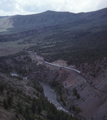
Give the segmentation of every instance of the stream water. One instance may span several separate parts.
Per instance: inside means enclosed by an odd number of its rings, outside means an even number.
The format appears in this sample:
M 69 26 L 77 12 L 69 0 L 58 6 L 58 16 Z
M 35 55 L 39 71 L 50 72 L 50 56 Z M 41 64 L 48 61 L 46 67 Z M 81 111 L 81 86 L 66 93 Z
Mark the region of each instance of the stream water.
M 46 98 L 47 96 L 48 101 L 49 101 L 55 105 L 58 110 L 62 110 L 68 113 L 69 113 L 66 109 L 62 107 L 62 106 L 57 100 L 57 96 L 55 92 L 48 84 L 41 82 L 40 83 L 42 86 L 44 90 L 44 94 Z M 11 73 L 11 76 L 21 76 L 15 73 Z M 25 77 L 26 79 L 28 78 L 26 77 Z M 23 79 L 24 79 L 24 78 L 23 77 Z
M 13 76 L 18 77 L 19 75 L 15 73 L 10 73 L 12 77 Z
M 42 86 L 44 90 L 44 94 L 46 98 L 47 96 L 48 101 L 49 101 L 54 104 L 57 108 L 58 110 L 62 110 L 68 113 L 70 113 L 65 109 L 63 108 L 61 104 L 57 101 L 57 96 L 54 90 L 47 84 L 42 82 L 43 83 L 40 83 Z

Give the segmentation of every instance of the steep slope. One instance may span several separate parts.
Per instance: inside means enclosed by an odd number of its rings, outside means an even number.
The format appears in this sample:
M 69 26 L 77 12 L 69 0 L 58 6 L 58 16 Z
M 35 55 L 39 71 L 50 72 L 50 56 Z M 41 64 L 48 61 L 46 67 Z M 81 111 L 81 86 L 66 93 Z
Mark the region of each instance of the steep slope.
M 96 78 L 93 78 L 92 81 L 93 81 L 90 85 L 90 82 L 84 77 L 83 77 L 84 75 L 78 73 L 70 70 L 64 69 L 64 67 L 60 68 L 58 65 L 60 65 L 58 60 L 53 63 L 57 65 L 56 66 L 54 66 L 51 64 L 45 64 L 45 65 L 49 67 L 53 70 L 57 69 L 58 70 L 59 68 L 59 76 L 63 73 L 63 77 L 60 79 L 59 80 L 56 76 L 56 79 L 52 81 L 52 79 L 44 79 L 45 82 L 52 82 L 51 85 L 55 87 L 53 88 L 58 92 L 57 90 L 58 84 L 56 81 L 61 81 L 65 88 L 65 90 L 66 92 L 63 91 L 62 94 L 60 89 L 60 94 L 62 95 L 62 99 L 61 104 L 62 104 L 72 112 L 76 112 L 84 118 L 86 118 L 86 120 L 100 120 L 107 119 L 106 110 L 107 112 L 107 88 L 106 90 L 107 84 L 107 80 L 106 82 L 107 76 L 107 70 L 106 68 L 105 72 L 100 75 Z M 66 71 L 64 75 L 63 71 L 67 70 Z M 37 76 L 35 73 L 34 76 Z M 37 57 L 34 58 L 37 59 Z M 61 87 L 62 89 L 64 88 L 62 87 Z M 44 62 L 42 63 L 44 64 Z M 106 62 L 107 64 L 107 61 Z M 49 74 L 48 75 L 49 77 Z
M 101 82 L 98 81 L 99 77 L 96 78 L 96 81 L 94 78 L 93 81 L 95 80 L 95 83 L 97 80 L 97 83 L 96 84 L 91 86 L 91 85 L 88 84 L 86 80 L 82 78 L 83 79 L 78 79 L 78 76 L 80 78 L 77 74 L 77 77 L 76 75 L 72 77 L 70 78 L 72 79 L 67 79 L 67 80 L 63 82 L 66 83 L 66 86 L 65 86 L 69 91 L 67 96 L 65 93 L 64 97 L 65 95 L 65 100 L 67 105 L 70 110 L 74 110 L 73 107 L 73 105 L 76 105 L 80 107 L 82 112 L 79 114 L 81 115 L 88 120 L 88 119 L 90 120 L 94 119 L 92 120 L 101 120 L 105 119 L 106 120 L 107 118 L 106 112 L 107 110 L 107 91 L 106 86 L 107 88 L 107 82 L 105 81 L 106 77 L 106 75 L 104 79 L 100 78 L 100 80 Z M 100 91 L 101 89 L 102 91 L 102 92 Z M 77 81 L 78 80 L 78 83 Z M 95 89 L 96 88 L 98 89 Z
M 34 119 L 41 120 L 66 120 L 64 119 L 71 120 L 78 120 L 76 116 L 76 118 L 70 118 L 72 117 L 63 111 L 59 111 L 52 103 L 48 102 L 47 98 L 44 95 L 42 86 L 39 83 L 40 80 L 45 80 L 49 78 L 51 79 L 57 76 L 57 71 L 53 71 L 43 65 L 38 65 L 37 62 L 31 60 L 31 59 L 27 53 L 17 53 L 19 54 L 15 54 L 9 57 L 0 57 L 0 102 L 0 120 L 36 120 Z M 18 74 L 10 74 L 13 73 L 12 71 L 14 71 L 14 73 L 17 73 L 19 67 L 20 75 Z M 16 69 L 17 72 L 15 72 L 15 69 Z M 50 75 L 48 74 L 49 72 L 50 74 Z M 36 77 L 34 76 L 35 74 L 36 76 Z M 31 75 L 32 77 L 32 78 L 30 77 Z M 23 70 L 20 69 L 22 69 L 23 67 Z

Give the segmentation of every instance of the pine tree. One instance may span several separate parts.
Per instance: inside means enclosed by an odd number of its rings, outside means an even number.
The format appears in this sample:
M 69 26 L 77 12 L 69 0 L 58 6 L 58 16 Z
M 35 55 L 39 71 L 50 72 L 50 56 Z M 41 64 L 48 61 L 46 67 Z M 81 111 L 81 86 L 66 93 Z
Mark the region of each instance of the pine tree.
M 4 98 L 3 103 L 5 109 L 8 109 L 8 106 L 7 99 Z
M 13 101 L 12 96 L 9 95 L 7 98 L 7 102 L 9 106 L 11 106 Z
M 34 114 L 36 110 L 36 106 L 34 102 L 32 102 L 31 109 Z
M 41 112 L 41 108 L 42 107 L 38 106 L 38 114 L 42 113 Z

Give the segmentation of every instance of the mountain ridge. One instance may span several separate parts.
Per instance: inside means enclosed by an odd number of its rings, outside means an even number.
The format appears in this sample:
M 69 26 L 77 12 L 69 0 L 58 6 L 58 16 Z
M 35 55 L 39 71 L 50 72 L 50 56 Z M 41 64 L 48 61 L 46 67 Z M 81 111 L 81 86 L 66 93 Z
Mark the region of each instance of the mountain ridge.
M 0 32 L 4 31 L 5 33 L 5 31 L 10 32 L 8 31 L 13 31 L 15 30 L 17 32 L 35 29 L 46 27 L 69 23 L 70 25 L 74 24 L 72 22 L 78 21 L 77 22 L 84 20 L 87 20 L 92 21 L 92 22 L 96 20 L 101 20 L 99 21 L 106 19 L 107 19 L 107 8 L 103 9 L 97 11 L 84 13 L 75 13 L 65 12 L 61 12 L 49 11 L 49 10 L 39 14 L 27 15 L 18 15 L 6 17 L 0 19 Z

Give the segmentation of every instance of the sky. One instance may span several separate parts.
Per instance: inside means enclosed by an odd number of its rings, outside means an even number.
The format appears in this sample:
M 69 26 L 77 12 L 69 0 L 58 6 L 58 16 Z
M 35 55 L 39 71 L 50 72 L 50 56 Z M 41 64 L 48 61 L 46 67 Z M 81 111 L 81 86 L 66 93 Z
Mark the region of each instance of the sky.
M 107 8 L 107 0 L 0 0 L 0 16 L 4 16 L 17 15 L 35 14 L 43 12 L 48 10 L 57 11 L 68 11 L 73 13 L 86 12 L 95 11 L 103 8 Z

